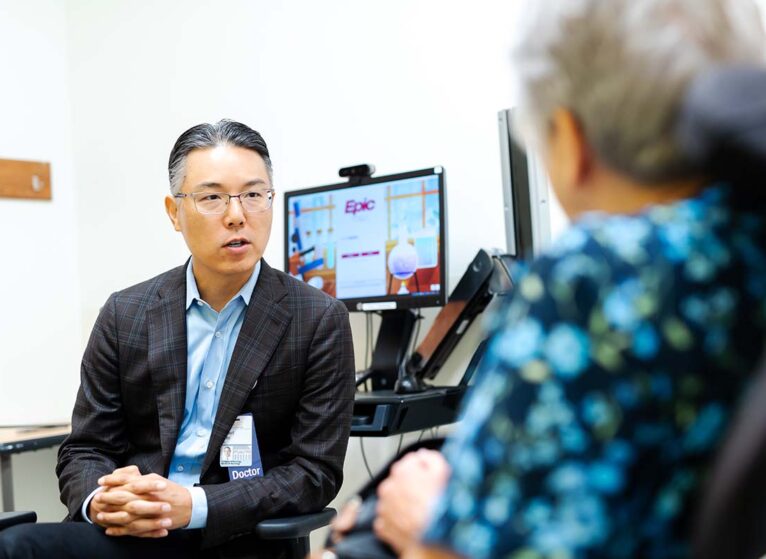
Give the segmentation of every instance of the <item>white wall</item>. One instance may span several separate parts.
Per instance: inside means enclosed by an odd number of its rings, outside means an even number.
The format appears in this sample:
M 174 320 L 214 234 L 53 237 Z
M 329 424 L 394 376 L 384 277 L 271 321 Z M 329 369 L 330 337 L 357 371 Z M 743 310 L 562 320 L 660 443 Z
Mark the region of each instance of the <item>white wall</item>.
M 0 67 L 3 77 L 0 97 L 0 158 L 40 160 L 52 163 L 52 201 L 0 200 L 0 290 L 3 311 L 0 315 L 0 425 L 69 421 L 77 385 L 81 342 L 80 308 L 76 237 L 77 228 L 67 69 L 66 12 L 64 4 L 56 0 L 0 0 Z M 58 491 L 54 473 L 55 449 L 12 456 L 17 509 L 36 510 L 42 520 L 60 520 L 66 510 L 58 501 Z
M 227 117 L 239 119 L 263 132 L 273 155 L 278 190 L 336 182 L 338 167 L 369 160 L 382 174 L 441 164 L 448 170 L 451 277 L 456 280 L 479 246 L 504 244 L 501 204 L 499 149 L 495 112 L 511 104 L 508 53 L 511 2 L 497 1 L 466 6 L 463 2 L 347 1 L 277 3 L 266 1 L 172 1 L 157 3 L 70 1 L 71 80 L 76 124 L 74 129 L 80 198 L 80 260 L 85 330 L 89 329 L 98 309 L 110 292 L 181 263 L 187 254 L 180 237 L 172 232 L 163 211 L 168 153 L 177 135 L 191 124 Z M 283 207 L 277 198 L 273 235 L 265 257 L 281 268 Z
M 81 336 L 80 318 L 81 314 L 77 261 L 75 196 L 67 70 L 66 7 L 58 0 L 0 0 L 0 68 L 4 77 L 0 89 L 0 158 L 40 160 L 51 162 L 52 201 L 34 201 L 0 198 L 0 289 L 3 310 L 0 316 L 0 425 L 68 421 L 77 385 Z

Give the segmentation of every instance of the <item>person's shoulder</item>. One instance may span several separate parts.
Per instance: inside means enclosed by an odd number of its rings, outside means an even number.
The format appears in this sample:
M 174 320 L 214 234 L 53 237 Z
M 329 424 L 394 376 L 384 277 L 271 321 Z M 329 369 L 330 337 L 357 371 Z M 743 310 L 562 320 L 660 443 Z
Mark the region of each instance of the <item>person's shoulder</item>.
M 136 284 L 130 286 L 113 293 L 111 297 L 120 302 L 129 302 L 137 300 L 144 300 L 155 297 L 164 286 L 175 284 L 177 289 L 185 287 L 185 276 L 186 264 L 184 264 Z
M 704 221 L 709 210 L 703 204 L 693 199 L 674 204 L 652 207 L 641 213 L 627 215 L 596 212 L 585 214 L 548 247 L 531 266 L 539 272 L 557 270 L 565 275 L 565 280 L 574 280 L 580 277 L 606 276 L 611 278 L 639 274 L 648 267 L 671 273 L 682 263 L 692 248 L 705 242 L 712 230 Z
M 623 262 L 629 265 L 639 265 L 647 261 L 646 247 L 655 240 L 658 228 L 657 224 L 645 214 L 629 215 L 599 213 L 595 212 L 587 214 L 577 222 L 554 243 L 544 255 L 556 259 L 563 259 L 579 254 L 592 254 L 608 261 Z
M 551 283 L 573 286 L 579 283 L 593 281 L 599 284 L 609 278 L 614 278 L 615 271 L 619 269 L 621 275 L 644 264 L 648 259 L 649 254 L 646 248 L 654 234 L 652 225 L 645 220 L 631 216 L 614 216 L 601 213 L 591 213 L 572 224 L 525 266 L 520 277 L 520 286 L 535 281 L 541 281 L 547 285 Z
M 657 224 L 646 215 L 611 215 L 603 213 L 592 213 L 586 215 L 573 224 L 531 262 L 517 278 L 515 294 L 510 300 L 505 313 L 499 316 L 499 324 L 510 318 L 532 314 L 541 320 L 556 321 L 565 319 L 581 322 L 589 317 L 593 309 L 602 303 L 606 291 L 633 279 L 650 275 L 658 280 L 652 285 L 662 285 L 662 276 L 676 274 L 673 266 L 662 265 L 662 256 L 657 254 L 656 247 L 659 236 Z

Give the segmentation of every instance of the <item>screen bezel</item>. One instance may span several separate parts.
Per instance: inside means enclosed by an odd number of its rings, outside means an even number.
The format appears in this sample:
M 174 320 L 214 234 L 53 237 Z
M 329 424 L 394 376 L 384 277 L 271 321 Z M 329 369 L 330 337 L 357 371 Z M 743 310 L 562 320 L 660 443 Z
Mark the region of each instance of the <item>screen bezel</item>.
M 434 295 L 388 295 L 372 297 L 340 299 L 350 311 L 395 310 L 444 306 L 447 298 L 447 211 L 444 168 L 439 166 L 429 168 L 377 177 L 353 177 L 346 182 L 307 188 L 290 190 L 283 193 L 284 204 L 283 247 L 283 264 L 286 274 L 289 269 L 289 240 L 291 233 L 288 229 L 289 223 L 290 199 L 293 197 L 367 186 L 375 184 L 435 175 L 439 177 L 438 181 L 440 218 L 439 223 L 440 247 L 439 255 L 440 277 L 440 292 Z M 397 306 L 386 308 L 375 308 L 379 304 L 395 302 Z

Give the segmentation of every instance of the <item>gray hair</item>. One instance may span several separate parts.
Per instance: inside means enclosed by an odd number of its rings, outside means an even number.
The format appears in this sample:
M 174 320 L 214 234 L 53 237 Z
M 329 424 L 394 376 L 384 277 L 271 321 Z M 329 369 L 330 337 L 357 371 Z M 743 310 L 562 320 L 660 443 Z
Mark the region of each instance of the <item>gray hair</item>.
M 641 181 L 656 182 L 678 178 L 695 170 L 683 157 L 675 138 L 675 122 L 683 95 L 692 79 L 706 70 L 721 64 L 763 63 L 766 48 L 760 11 L 751 0 L 540 0 L 526 3 L 529 11 L 523 14 L 513 50 L 514 63 L 517 70 L 521 113 L 526 115 L 532 142 L 542 139 L 556 108 L 566 108 L 575 115 L 591 148 L 602 161 L 616 170 Z
M 186 130 L 177 140 L 171 151 L 168 165 L 170 189 L 174 195 L 180 192 L 185 176 L 185 165 L 188 154 L 195 149 L 213 148 L 222 145 L 230 145 L 252 150 L 261 156 L 266 166 L 270 182 L 273 182 L 273 171 L 268 149 L 264 139 L 258 132 L 241 123 L 227 119 L 223 119 L 214 124 L 203 123 Z

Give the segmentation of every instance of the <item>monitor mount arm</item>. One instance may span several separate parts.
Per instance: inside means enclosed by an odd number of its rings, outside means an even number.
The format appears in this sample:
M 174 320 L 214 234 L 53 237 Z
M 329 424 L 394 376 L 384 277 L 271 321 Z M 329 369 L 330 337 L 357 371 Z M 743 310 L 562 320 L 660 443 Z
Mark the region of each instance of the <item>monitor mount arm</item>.
M 393 389 L 396 394 L 409 394 L 422 392 L 431 387 L 423 381 L 435 377 L 470 325 L 496 295 L 504 295 L 512 289 L 512 283 L 510 273 L 511 257 L 498 251 L 480 249 L 450 296 L 447 304 L 436 317 L 433 324 L 413 355 L 407 355 L 416 322 L 418 318 L 411 309 L 386 310 L 381 312 L 382 320 L 374 350 L 370 368 L 357 374 L 357 386 L 371 379 L 373 391 Z
M 451 294 L 446 305 L 435 318 L 434 322 L 418 348 L 400 368 L 396 389 L 397 393 L 406 393 L 421 392 L 429 387 L 423 379 L 433 379 L 437 374 L 475 318 L 482 313 L 494 296 L 507 294 L 512 288 L 512 281 L 510 269 L 513 259 L 509 256 L 498 251 L 480 249 Z

